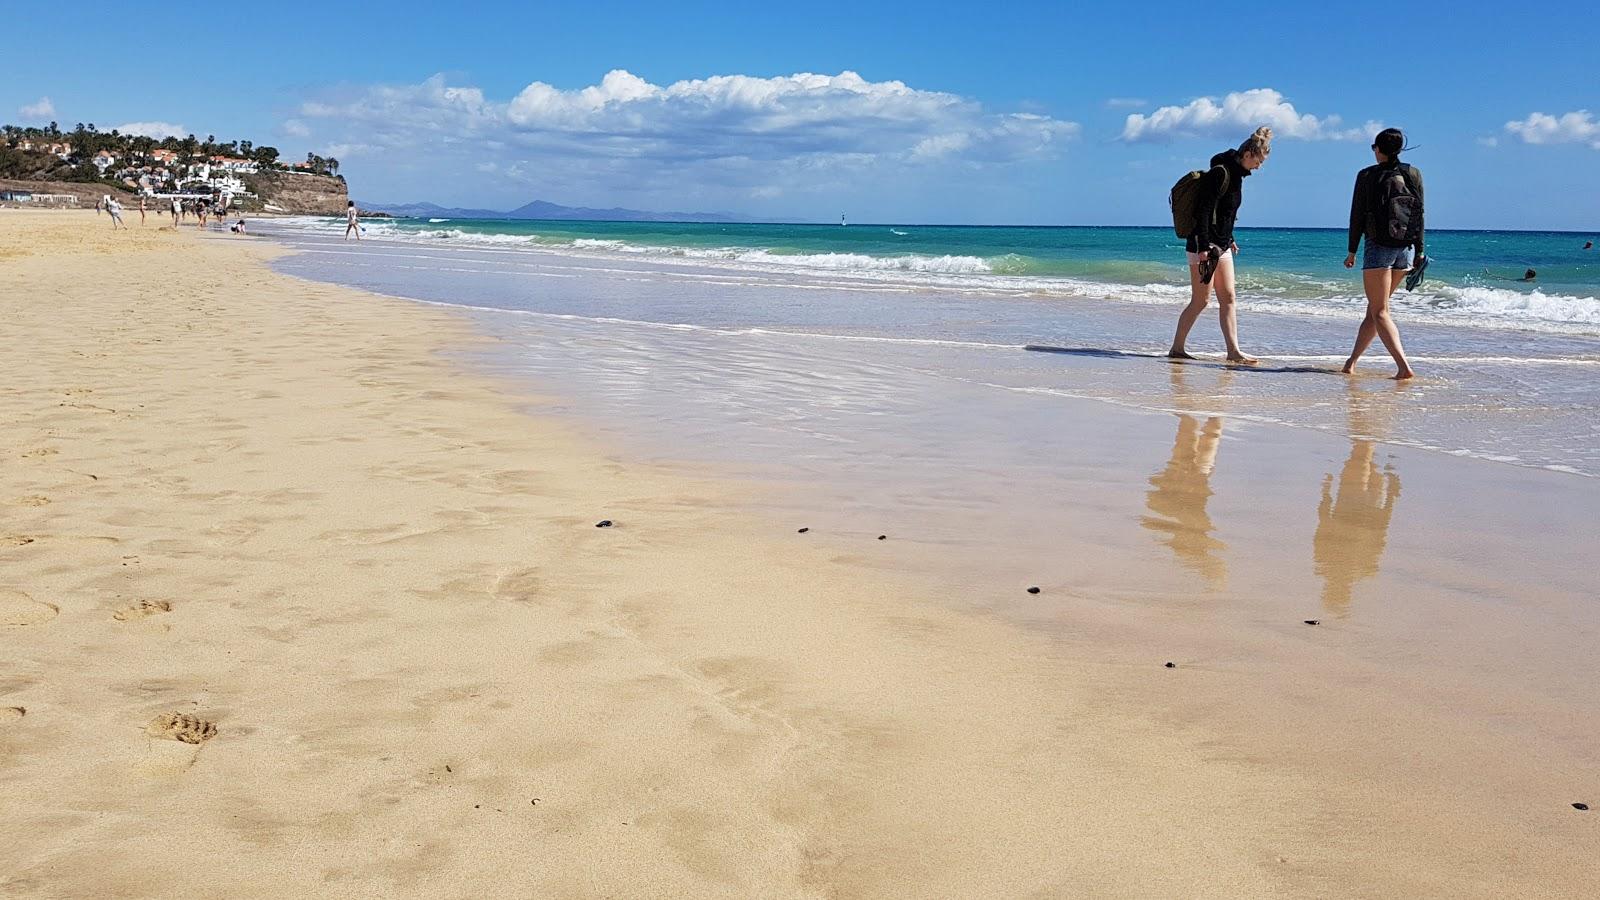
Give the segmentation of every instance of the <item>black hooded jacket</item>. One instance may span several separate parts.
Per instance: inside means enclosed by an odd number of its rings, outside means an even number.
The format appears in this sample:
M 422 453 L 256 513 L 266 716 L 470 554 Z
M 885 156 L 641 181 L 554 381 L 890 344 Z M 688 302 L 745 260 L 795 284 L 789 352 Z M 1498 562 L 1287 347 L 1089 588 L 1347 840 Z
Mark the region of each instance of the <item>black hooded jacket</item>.
M 1233 234 L 1238 211 L 1242 201 L 1242 181 L 1252 173 L 1241 164 L 1238 150 L 1228 150 L 1211 157 L 1209 169 L 1199 185 L 1199 229 L 1187 240 L 1186 249 L 1190 252 L 1200 252 L 1209 244 L 1215 244 L 1225 251 L 1233 241 Z M 1220 166 L 1227 174 L 1225 187 L 1222 174 L 1216 169 Z

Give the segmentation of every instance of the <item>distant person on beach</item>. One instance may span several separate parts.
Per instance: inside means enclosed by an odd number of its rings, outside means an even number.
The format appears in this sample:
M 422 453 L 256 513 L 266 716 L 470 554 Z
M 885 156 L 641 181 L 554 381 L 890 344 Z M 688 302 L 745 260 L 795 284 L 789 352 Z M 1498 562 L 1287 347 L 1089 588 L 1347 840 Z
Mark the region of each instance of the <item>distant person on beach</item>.
M 171 207 L 172 223 L 175 230 L 179 227 L 182 210 L 181 200 L 177 197 L 171 198 Z
M 360 228 L 358 218 L 358 211 L 353 201 L 347 201 L 346 220 L 347 225 L 344 238 L 348 241 L 353 233 L 357 241 L 360 241 Z
M 233 233 L 242 235 L 246 234 L 246 227 L 244 219 L 240 218 L 237 222 L 230 226 L 230 231 Z
M 1351 374 L 1357 362 L 1375 337 L 1379 337 L 1397 365 L 1397 380 L 1415 376 L 1405 356 L 1399 333 L 1389 309 L 1390 298 L 1413 266 L 1425 264 L 1423 215 L 1423 183 L 1421 171 L 1398 160 L 1406 139 L 1400 129 L 1390 128 L 1379 132 L 1371 146 L 1377 164 L 1361 169 L 1356 178 L 1348 227 L 1348 253 L 1343 266 L 1353 269 L 1361 240 L 1367 240 L 1363 261 L 1363 284 L 1367 302 L 1366 314 L 1359 328 L 1353 351 L 1341 370 Z
M 145 225 L 147 205 L 147 199 L 142 193 L 139 198 L 139 209 L 141 224 L 141 226 Z
M 1239 251 L 1233 233 L 1238 210 L 1242 201 L 1242 181 L 1265 163 L 1271 151 L 1272 129 L 1263 126 L 1250 135 L 1237 149 L 1228 150 L 1211 157 L 1209 169 L 1194 186 L 1196 218 L 1194 233 L 1187 238 L 1186 251 L 1191 284 L 1191 300 L 1182 312 L 1168 356 L 1174 359 L 1195 359 L 1186 351 L 1186 341 L 1190 331 L 1206 307 L 1213 290 L 1219 305 L 1219 319 L 1229 362 L 1255 364 L 1257 360 L 1244 354 L 1237 341 L 1234 256 Z
M 114 231 L 120 227 L 125 228 L 121 215 L 122 209 L 120 203 L 114 199 L 108 197 L 106 201 L 106 211 L 111 219 Z

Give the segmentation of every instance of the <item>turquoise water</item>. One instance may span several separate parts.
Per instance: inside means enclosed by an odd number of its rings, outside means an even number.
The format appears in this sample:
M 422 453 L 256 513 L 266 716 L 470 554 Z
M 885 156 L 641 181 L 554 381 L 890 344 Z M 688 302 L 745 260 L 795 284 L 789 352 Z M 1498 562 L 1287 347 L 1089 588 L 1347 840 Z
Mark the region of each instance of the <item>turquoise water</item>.
M 913 277 L 927 283 L 1045 293 L 1080 293 L 1090 284 L 1123 299 L 1170 301 L 1172 289 L 1186 285 L 1181 242 L 1169 229 L 1114 227 L 978 227 L 871 224 L 854 225 L 702 224 L 413 219 L 371 223 L 369 236 L 467 245 L 536 247 L 599 254 L 674 257 L 683 260 L 873 277 Z M 1591 235 L 1559 232 L 1432 231 L 1429 235 L 1430 269 L 1423 289 L 1396 301 L 1439 321 L 1557 331 L 1574 334 L 1600 334 L 1600 251 L 1581 249 Z M 1241 229 L 1238 273 L 1243 300 L 1277 311 L 1344 314 L 1360 297 L 1359 275 L 1344 269 L 1345 235 L 1343 229 Z M 1533 283 L 1518 281 L 1528 267 L 1539 272 Z

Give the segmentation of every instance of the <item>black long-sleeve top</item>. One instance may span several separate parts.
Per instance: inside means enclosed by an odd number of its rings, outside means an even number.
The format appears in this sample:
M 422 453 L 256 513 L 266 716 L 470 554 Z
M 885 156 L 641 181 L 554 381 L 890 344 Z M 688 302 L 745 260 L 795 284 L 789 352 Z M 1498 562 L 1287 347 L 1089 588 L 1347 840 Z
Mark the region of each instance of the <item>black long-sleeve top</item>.
M 1231 245 L 1238 211 L 1242 202 L 1242 181 L 1252 173 L 1239 162 L 1238 150 L 1228 150 L 1211 157 L 1210 168 L 1200 182 L 1199 223 L 1195 234 L 1188 239 L 1186 249 L 1190 252 L 1202 252 L 1208 244 L 1214 244 L 1226 250 Z
M 1373 198 L 1378 180 L 1391 172 L 1400 165 L 1397 160 L 1370 166 L 1361 170 L 1356 178 L 1351 207 L 1348 236 L 1348 253 L 1355 254 L 1364 235 L 1369 242 L 1375 241 L 1378 236 L 1377 210 L 1373 208 Z M 1410 187 L 1420 202 L 1423 198 L 1423 180 L 1421 170 L 1408 164 L 1406 173 Z M 1419 233 L 1414 246 L 1418 256 L 1424 255 L 1424 235 L 1419 222 Z

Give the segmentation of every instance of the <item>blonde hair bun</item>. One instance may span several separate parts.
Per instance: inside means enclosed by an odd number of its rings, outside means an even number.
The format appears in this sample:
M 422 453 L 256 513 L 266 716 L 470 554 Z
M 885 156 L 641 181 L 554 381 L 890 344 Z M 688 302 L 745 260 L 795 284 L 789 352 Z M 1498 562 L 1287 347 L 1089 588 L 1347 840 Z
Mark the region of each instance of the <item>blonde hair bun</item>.
M 1240 153 L 1253 153 L 1264 158 L 1270 154 L 1273 131 L 1269 126 L 1260 126 L 1238 148 Z

